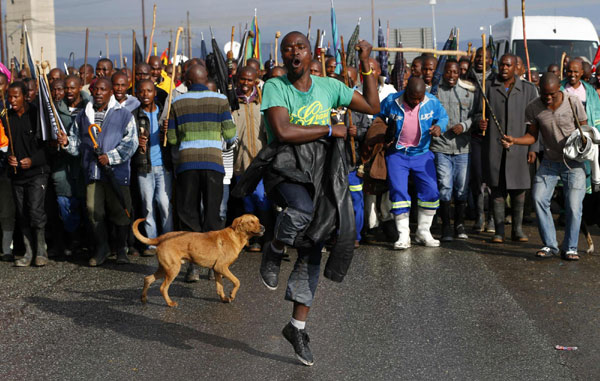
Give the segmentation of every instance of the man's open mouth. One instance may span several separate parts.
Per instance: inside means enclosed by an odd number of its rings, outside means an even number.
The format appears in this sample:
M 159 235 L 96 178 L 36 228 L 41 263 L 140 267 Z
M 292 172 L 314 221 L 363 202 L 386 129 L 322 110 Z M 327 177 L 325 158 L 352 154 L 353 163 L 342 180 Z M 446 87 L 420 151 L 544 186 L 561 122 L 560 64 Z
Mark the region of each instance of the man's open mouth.
M 301 62 L 299 58 L 294 58 L 293 62 L 292 60 L 292 65 L 294 68 L 298 68 L 301 64 Z

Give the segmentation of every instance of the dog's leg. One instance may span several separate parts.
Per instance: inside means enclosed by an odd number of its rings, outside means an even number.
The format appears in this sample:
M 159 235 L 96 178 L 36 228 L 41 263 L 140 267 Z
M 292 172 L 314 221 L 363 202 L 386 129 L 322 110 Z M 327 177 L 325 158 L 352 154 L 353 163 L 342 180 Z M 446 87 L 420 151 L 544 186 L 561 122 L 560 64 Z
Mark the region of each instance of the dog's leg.
M 229 299 L 228 297 L 228 302 L 232 302 L 235 298 L 240 286 L 240 282 L 239 279 L 234 276 L 226 266 L 225 268 L 221 269 L 214 269 L 217 271 L 232 282 L 233 284 L 233 288 L 231 292 Z
M 163 267 L 162 267 L 159 262 L 159 266 L 157 270 L 154 274 L 146 276 L 144 279 L 144 285 L 141 298 L 142 303 L 146 304 L 147 300 L 147 293 L 150 286 L 155 280 L 163 278 L 165 276 L 165 272 Z
M 215 275 L 216 291 L 222 302 L 230 302 L 226 296 L 225 297 L 224 289 L 222 281 L 222 276 L 219 272 L 215 271 L 214 274 Z
M 168 292 L 170 285 L 179 273 L 180 271 L 181 265 L 179 262 L 175 262 L 171 268 L 165 270 L 165 279 L 161 285 L 160 288 L 161 293 L 166 302 L 169 307 L 176 307 L 178 304 L 170 299 Z

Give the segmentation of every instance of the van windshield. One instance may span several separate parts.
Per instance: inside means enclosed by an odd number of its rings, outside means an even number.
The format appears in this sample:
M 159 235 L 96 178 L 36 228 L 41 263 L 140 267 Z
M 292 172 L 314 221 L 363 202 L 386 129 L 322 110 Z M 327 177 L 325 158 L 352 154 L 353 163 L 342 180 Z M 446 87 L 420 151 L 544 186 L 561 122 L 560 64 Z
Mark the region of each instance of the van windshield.
M 597 42 L 593 41 L 552 40 L 527 40 L 531 67 L 536 69 L 541 72 L 545 72 L 547 68 L 550 64 L 560 64 L 562 53 L 565 52 L 568 56 L 573 57 L 585 56 L 592 62 L 598 48 Z M 514 40 L 512 52 L 522 58 L 526 63 L 523 40 Z

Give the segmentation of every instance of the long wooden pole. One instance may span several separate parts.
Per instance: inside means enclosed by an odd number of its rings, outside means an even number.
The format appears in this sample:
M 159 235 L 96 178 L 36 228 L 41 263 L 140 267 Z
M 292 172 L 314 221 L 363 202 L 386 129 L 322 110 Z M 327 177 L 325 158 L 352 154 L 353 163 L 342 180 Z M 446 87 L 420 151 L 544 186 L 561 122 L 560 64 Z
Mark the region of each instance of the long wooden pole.
M 566 56 L 567 55 L 566 52 L 563 52 L 561 56 L 560 71 L 559 76 L 562 82 L 564 75 L 564 64 Z
M 341 50 L 342 72 L 346 86 L 350 87 L 350 83 L 349 76 L 346 65 L 346 55 L 344 45 L 344 41 L 343 36 L 340 36 Z M 355 144 L 354 137 L 350 136 L 351 151 L 352 157 L 352 165 L 355 166 L 356 164 L 356 159 Z M 348 127 L 352 126 L 352 111 L 349 109 L 347 109 L 348 117 Z
M 150 38 L 149 47 L 149 52 L 147 53 L 146 62 L 148 62 L 152 52 L 153 40 L 156 24 L 156 16 L 157 6 L 158 5 L 154 4 L 153 11 L 153 20 Z
M 142 21 L 143 41 L 143 46 L 144 44 L 143 50 L 144 57 L 146 54 L 146 48 L 147 38 L 145 24 L 145 2 L 146 1 L 142 0 Z
M 173 67 L 169 89 L 168 97 L 167 106 L 166 120 L 170 119 L 169 118 L 171 107 L 173 92 L 175 81 L 175 74 L 177 70 L 176 65 L 176 59 L 178 50 L 179 40 L 180 36 L 183 31 L 183 27 L 179 27 L 176 34 L 175 45 L 173 57 L 172 61 Z M 167 143 L 167 130 L 165 130 L 165 135 L 163 141 L 163 147 L 166 147 Z
M 87 72 L 88 56 L 88 52 L 89 32 L 89 28 L 86 28 L 85 46 L 84 65 L 84 72 L 83 85 L 85 86 L 87 83 L 86 79 L 87 77 Z
M 396 47 L 373 47 L 371 51 L 376 51 L 399 52 L 408 52 L 425 53 L 429 53 L 437 55 L 450 55 L 459 56 L 468 55 L 468 53 L 464 51 L 456 50 L 443 50 L 420 48 L 414 48 L 404 47 L 400 48 Z
M 278 66 L 278 41 L 281 35 L 281 32 L 279 31 L 277 31 L 275 35 L 275 66 Z
M 528 75 L 528 80 L 531 80 L 531 76 L 530 61 L 529 57 L 527 40 L 526 35 L 526 29 L 525 8 L 525 0 L 522 0 L 521 4 L 522 6 L 522 13 L 523 33 L 523 37 L 524 47 L 526 58 L 527 69 Z
M 311 27 L 312 16 L 310 14 L 308 24 L 308 29 L 307 38 L 309 41 L 310 43 Z
M 123 58 L 122 45 L 121 36 L 119 32 L 118 36 L 119 48 L 119 62 L 120 66 L 126 66 L 124 63 Z
M 482 35 L 482 52 L 483 66 L 482 87 L 481 91 L 485 96 L 486 82 L 487 61 L 486 50 L 486 37 L 485 33 L 483 34 Z M 482 120 L 486 120 L 486 108 L 485 97 L 483 97 L 482 102 Z M 484 137 L 486 133 L 485 129 L 482 134 Z
M 375 45 L 375 27 L 374 8 L 374 0 L 371 0 L 371 8 L 372 26 L 372 45 Z
M 109 48 L 109 40 L 108 33 L 106 33 L 105 36 L 105 41 L 106 49 L 105 54 L 106 52 L 106 58 L 109 59 L 110 59 Z

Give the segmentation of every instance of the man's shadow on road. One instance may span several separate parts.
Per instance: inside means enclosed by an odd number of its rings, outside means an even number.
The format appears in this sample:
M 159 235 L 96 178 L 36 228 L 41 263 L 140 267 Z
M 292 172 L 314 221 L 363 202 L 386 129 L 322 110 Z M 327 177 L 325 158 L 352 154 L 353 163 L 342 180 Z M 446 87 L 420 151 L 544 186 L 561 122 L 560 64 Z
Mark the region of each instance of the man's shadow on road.
M 104 330 L 109 329 L 120 335 L 131 337 L 133 339 L 161 343 L 170 347 L 185 350 L 190 350 L 196 348 L 188 342 L 195 340 L 216 347 L 241 351 L 253 356 L 286 363 L 297 364 L 293 359 L 257 350 L 244 342 L 200 331 L 189 327 L 119 310 L 118 306 L 131 306 L 131 300 L 139 298 L 139 290 L 128 289 L 130 290 L 108 290 L 96 292 L 80 293 L 96 300 L 70 301 L 63 301 L 37 296 L 26 298 L 27 302 L 34 304 L 40 310 L 69 318 L 76 324 L 83 327 Z

